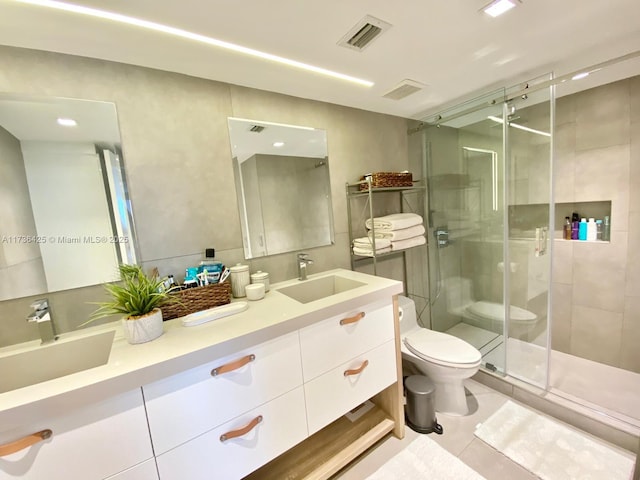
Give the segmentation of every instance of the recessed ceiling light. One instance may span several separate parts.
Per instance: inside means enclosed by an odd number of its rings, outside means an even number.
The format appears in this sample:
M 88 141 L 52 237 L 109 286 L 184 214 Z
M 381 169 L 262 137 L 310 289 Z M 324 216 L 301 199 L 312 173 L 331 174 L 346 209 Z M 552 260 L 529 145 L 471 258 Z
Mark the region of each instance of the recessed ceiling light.
M 62 117 L 57 119 L 57 123 L 62 126 L 68 127 L 72 127 L 77 126 L 77 122 L 74 120 L 70 118 L 62 118 Z
M 165 33 L 175 36 L 188 39 L 251 56 L 260 58 L 308 71 L 369 87 L 374 86 L 373 82 L 294 60 L 245 47 L 239 45 L 169 26 L 141 19 L 120 14 L 52 0 L 14 0 L 15 2 L 50 8 L 105 19 L 146 29 Z
M 273 145 L 275 147 L 281 147 L 285 145 L 285 143 L 280 141 L 276 141 L 278 142 L 274 142 Z
M 496 17 L 517 6 L 516 0 L 495 0 L 489 4 L 482 9 L 483 11 L 492 17 Z

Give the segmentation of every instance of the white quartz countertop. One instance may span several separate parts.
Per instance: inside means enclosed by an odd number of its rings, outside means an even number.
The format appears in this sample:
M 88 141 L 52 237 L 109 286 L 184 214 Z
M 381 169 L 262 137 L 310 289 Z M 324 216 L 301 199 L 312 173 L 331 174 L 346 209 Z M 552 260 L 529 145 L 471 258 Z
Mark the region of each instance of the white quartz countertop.
M 249 302 L 249 308 L 242 312 L 197 326 L 183 327 L 180 318 L 164 322 L 164 333 L 160 338 L 145 344 L 131 345 L 123 338 L 119 321 L 63 335 L 69 337 L 85 335 L 111 330 L 116 331 L 108 363 L 98 367 L 0 394 L 0 424 L 4 432 L 28 423 L 33 424 L 103 400 L 109 397 L 214 360 L 221 357 L 301 328 L 329 317 L 354 310 L 363 305 L 389 298 L 404 291 L 401 282 L 343 269 L 337 269 L 309 276 L 308 280 L 331 275 L 336 275 L 365 283 L 365 285 L 304 304 L 276 291 L 280 288 L 301 283 L 296 279 L 273 284 L 263 300 Z

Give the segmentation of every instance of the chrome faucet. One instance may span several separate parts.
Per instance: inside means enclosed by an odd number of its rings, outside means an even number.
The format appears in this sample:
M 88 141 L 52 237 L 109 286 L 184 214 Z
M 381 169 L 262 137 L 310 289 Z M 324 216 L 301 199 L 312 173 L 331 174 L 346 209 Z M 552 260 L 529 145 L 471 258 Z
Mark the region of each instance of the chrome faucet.
M 306 253 L 297 253 L 298 275 L 298 280 L 303 281 L 307 279 L 307 265 L 312 265 L 314 261 L 308 257 L 310 256 Z
M 58 339 L 49 307 L 48 299 L 40 299 L 31 303 L 30 307 L 34 310 L 27 318 L 27 322 L 37 322 L 39 332 L 41 339 L 41 344 L 45 344 L 50 343 Z

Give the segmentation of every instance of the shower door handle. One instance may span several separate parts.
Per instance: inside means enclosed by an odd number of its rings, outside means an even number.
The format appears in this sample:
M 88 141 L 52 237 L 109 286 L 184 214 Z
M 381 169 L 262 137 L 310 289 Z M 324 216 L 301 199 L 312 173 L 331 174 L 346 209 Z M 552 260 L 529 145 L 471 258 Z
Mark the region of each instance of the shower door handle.
M 441 248 L 445 247 L 449 245 L 449 232 L 447 227 L 437 227 L 434 231 L 434 236 L 436 240 L 437 248 Z

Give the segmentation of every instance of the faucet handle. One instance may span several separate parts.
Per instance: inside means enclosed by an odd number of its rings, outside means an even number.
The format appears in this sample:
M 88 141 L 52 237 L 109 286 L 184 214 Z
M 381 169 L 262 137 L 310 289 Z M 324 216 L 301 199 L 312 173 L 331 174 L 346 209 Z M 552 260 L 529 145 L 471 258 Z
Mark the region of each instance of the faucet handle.
M 44 298 L 46 299 L 41 299 L 33 301 L 30 305 L 31 308 L 35 310 L 43 310 L 48 308 L 48 299 Z
M 305 253 L 299 253 L 298 252 L 297 257 L 299 261 L 304 261 L 308 263 L 312 263 L 314 262 L 310 259 L 309 254 Z

